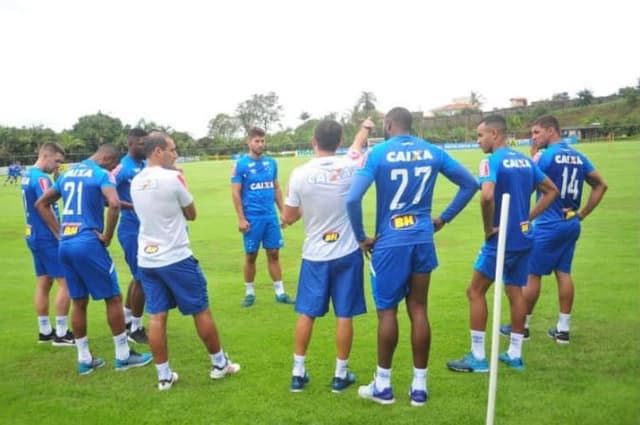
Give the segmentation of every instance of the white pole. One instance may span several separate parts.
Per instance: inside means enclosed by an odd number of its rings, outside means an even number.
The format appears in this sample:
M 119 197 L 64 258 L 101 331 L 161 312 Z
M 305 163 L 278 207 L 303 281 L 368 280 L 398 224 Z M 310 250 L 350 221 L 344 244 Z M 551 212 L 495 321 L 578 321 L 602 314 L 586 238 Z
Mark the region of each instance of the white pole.
M 502 197 L 498 238 L 497 254 L 494 287 L 493 320 L 491 333 L 492 339 L 490 362 L 490 368 L 489 387 L 486 424 L 490 425 L 494 424 L 496 394 L 497 386 L 498 359 L 499 343 L 499 334 L 503 280 L 503 274 L 506 238 L 510 197 L 509 193 L 505 193 Z

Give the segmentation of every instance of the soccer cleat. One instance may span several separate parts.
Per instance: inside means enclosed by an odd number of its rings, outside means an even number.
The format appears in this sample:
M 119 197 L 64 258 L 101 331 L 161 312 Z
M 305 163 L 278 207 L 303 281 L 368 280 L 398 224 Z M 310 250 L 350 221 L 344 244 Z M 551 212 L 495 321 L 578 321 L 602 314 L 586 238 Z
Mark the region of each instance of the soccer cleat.
M 129 333 L 128 337 L 128 341 L 138 344 L 149 344 L 149 342 L 148 337 L 144 328 L 145 327 L 142 327 L 137 329 L 133 332 Z
M 305 385 L 309 383 L 310 379 L 310 378 L 306 372 L 305 372 L 304 376 L 301 376 L 293 375 L 291 380 L 290 391 L 293 392 L 300 392 L 304 390 Z
M 557 343 L 562 344 L 569 344 L 570 342 L 570 335 L 569 331 L 558 331 L 558 330 L 554 328 L 555 329 L 549 329 L 548 332 L 548 336 L 556 341 Z
M 130 349 L 129 357 L 127 359 L 123 360 L 116 359 L 115 364 L 115 371 L 123 371 L 127 370 L 131 368 L 141 367 L 146 365 L 150 363 L 152 359 L 152 355 L 149 353 L 144 353 L 140 354 Z
M 295 299 L 290 298 L 288 294 L 284 293 L 283 294 L 277 295 L 275 295 L 275 300 L 277 303 L 288 304 L 295 304 Z
M 75 346 L 75 340 L 73 334 L 70 330 L 67 330 L 66 334 L 65 335 L 61 337 L 55 336 L 52 343 L 53 346 Z
M 248 307 L 252 306 L 255 302 L 255 295 L 251 294 L 247 294 L 241 304 L 242 307 Z
M 103 367 L 105 363 L 104 359 L 100 358 L 92 358 L 91 362 L 87 363 L 82 362 L 78 362 L 78 366 L 77 367 L 79 375 L 86 375 L 92 373 L 95 369 Z
M 356 375 L 351 372 L 347 372 L 345 378 L 341 378 L 337 376 L 334 377 L 332 381 L 332 393 L 339 393 L 341 392 L 356 382 Z
M 358 394 L 361 398 L 373 401 L 377 403 L 385 405 L 394 403 L 395 401 L 394 395 L 391 387 L 387 387 L 380 391 L 379 392 L 375 386 L 375 380 L 368 385 L 364 386 L 360 386 L 358 390 Z
M 226 360 L 226 364 L 221 367 L 213 365 L 211 369 L 210 376 L 211 379 L 221 379 L 228 375 L 233 375 L 240 371 L 240 365 L 236 363 L 232 363 L 225 353 Z
M 130 320 L 129 322 L 125 322 L 125 328 L 127 332 L 131 332 L 130 331 L 132 325 L 132 323 Z
M 519 358 L 511 358 L 508 354 L 508 352 L 504 352 L 499 355 L 499 360 L 507 365 L 511 368 L 515 370 L 523 370 L 525 369 L 523 361 L 521 357 Z
M 489 366 L 486 358 L 484 359 L 478 359 L 470 352 L 460 359 L 447 362 L 447 366 L 450 370 L 460 372 L 466 372 L 485 373 L 489 371 Z
M 501 335 L 506 337 L 510 337 L 511 331 L 511 324 L 507 324 L 500 327 L 500 333 Z M 530 335 L 529 328 L 524 328 L 523 337 L 523 341 L 528 341 L 530 337 Z
M 171 379 L 167 380 L 159 380 L 158 385 L 158 390 L 161 391 L 169 390 L 174 384 L 178 382 L 179 377 L 177 373 L 172 371 L 171 375 Z
M 409 393 L 410 398 L 411 402 L 411 406 L 417 407 L 422 406 L 425 404 L 428 399 L 428 394 L 426 390 L 415 390 L 412 388 L 410 388 Z
M 49 334 L 45 334 L 39 333 L 38 339 L 38 343 L 46 343 L 52 341 L 56 337 L 56 333 L 55 329 L 52 328 L 52 330 Z

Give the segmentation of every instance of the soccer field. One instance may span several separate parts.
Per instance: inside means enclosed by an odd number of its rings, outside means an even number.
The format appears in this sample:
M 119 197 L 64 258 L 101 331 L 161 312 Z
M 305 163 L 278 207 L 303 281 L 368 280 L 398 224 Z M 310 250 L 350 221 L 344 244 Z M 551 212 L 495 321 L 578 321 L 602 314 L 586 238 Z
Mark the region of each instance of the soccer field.
M 376 316 L 367 281 L 368 314 L 354 319 L 355 335 L 349 368 L 357 375 L 357 385 L 337 395 L 329 391 L 335 363 L 334 320 L 331 313 L 317 321 L 307 356 L 307 368 L 312 380 L 303 393 L 289 393 L 294 329 L 297 317 L 291 306 L 275 304 L 264 253 L 259 255 L 255 305 L 247 310 L 239 306 L 244 294 L 242 273 L 243 249 L 229 190 L 230 161 L 183 164 L 199 216 L 190 226 L 191 244 L 208 280 L 211 305 L 225 350 L 243 367 L 239 374 L 217 382 L 209 379 L 209 360 L 190 319 L 172 311 L 167 325 L 171 366 L 180 374 L 180 381 L 168 392 L 158 392 L 154 366 L 122 372 L 113 371 L 114 351 L 103 302 L 90 302 L 88 329 L 93 355 L 107 359 L 106 366 L 87 376 L 76 375 L 76 349 L 37 343 L 37 322 L 32 304 L 35 281 L 31 257 L 24 240 L 24 216 L 20 192 L 17 187 L 0 186 L 3 217 L 0 226 L 0 266 L 5 274 L 0 287 L 0 387 L 0 424 L 291 424 L 484 424 L 489 374 L 457 374 L 446 370 L 445 362 L 469 351 L 468 303 L 465 292 L 483 236 L 478 194 L 456 220 L 435 235 L 440 266 L 433 272 L 429 298 L 432 339 L 428 381 L 430 399 L 423 408 L 411 408 L 407 394 L 412 374 L 408 320 L 403 306 L 399 309 L 400 337 L 392 369 L 396 404 L 384 407 L 358 398 L 356 386 L 370 382 L 376 363 Z M 587 154 L 610 187 L 598 209 L 584 221 L 572 271 L 576 286 L 570 345 L 560 346 L 546 336 L 546 330 L 554 326 L 558 311 L 555 279 L 546 276 L 531 326 L 531 340 L 524 343 L 525 372 L 516 372 L 502 366 L 499 370 L 495 423 L 504 424 L 640 424 L 640 152 L 640 141 L 577 145 Z M 285 246 L 280 253 L 286 290 L 295 296 L 303 232 L 301 222 L 284 230 Z M 434 213 L 439 215 L 453 195 L 453 185 L 441 177 L 435 188 Z M 130 278 L 116 237 L 109 248 L 117 266 L 121 288 L 126 288 Z M 476 175 L 480 150 L 451 152 Z M 307 159 L 278 159 L 280 182 L 284 190 L 290 170 Z M 373 189 L 365 201 L 365 227 L 373 234 Z M 503 323 L 508 319 L 508 302 L 503 299 Z M 138 351 L 147 351 L 148 346 L 137 346 Z M 503 338 L 501 349 L 509 344 Z

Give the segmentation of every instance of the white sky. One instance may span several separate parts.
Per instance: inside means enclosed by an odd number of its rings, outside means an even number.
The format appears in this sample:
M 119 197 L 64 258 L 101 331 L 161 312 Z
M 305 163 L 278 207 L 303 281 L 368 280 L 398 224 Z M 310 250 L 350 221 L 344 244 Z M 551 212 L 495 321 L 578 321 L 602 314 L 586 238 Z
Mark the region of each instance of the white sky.
M 542 0 L 467 0 L 368 0 L 279 1 L 241 0 L 203 1 L 125 0 L 0 0 L 0 125 L 17 126 L 45 125 L 57 131 L 72 127 L 80 116 L 101 111 L 134 125 L 140 117 L 201 137 L 206 134 L 208 120 L 220 112 L 233 114 L 238 104 L 256 93 L 276 92 L 285 110 L 284 125 L 297 126 L 299 113 L 306 111 L 316 118 L 331 112 L 344 113 L 354 105 L 363 90 L 375 93 L 379 110 L 385 111 L 395 106 L 428 111 L 475 90 L 485 98 L 485 109 L 508 106 L 511 96 L 539 100 L 565 90 L 573 97 L 577 91 L 588 88 L 597 96 L 611 94 L 621 87 L 636 84 L 640 74 L 639 2 L 635 0 L 582 1 Z

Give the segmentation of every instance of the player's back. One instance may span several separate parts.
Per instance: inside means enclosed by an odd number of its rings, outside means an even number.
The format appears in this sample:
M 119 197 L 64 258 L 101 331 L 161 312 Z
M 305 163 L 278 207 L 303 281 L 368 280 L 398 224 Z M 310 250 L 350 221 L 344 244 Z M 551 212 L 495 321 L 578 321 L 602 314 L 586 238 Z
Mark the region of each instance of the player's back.
M 26 172 L 21 181 L 21 187 L 26 219 L 26 226 L 25 237 L 28 245 L 33 249 L 46 246 L 57 245 L 57 238 L 51 231 L 40 215 L 35 207 L 35 202 L 51 185 L 51 181 L 48 175 L 38 168 L 34 166 Z M 53 203 L 52 208 L 56 218 L 59 218 L 58 203 Z
M 126 202 L 132 203 L 130 191 L 132 179 L 145 167 L 145 161 L 136 162 L 130 155 L 125 155 L 121 160 L 119 165 L 112 171 L 112 175 L 115 177 L 117 193 L 120 200 Z M 122 208 L 121 211 L 121 217 L 118 230 L 119 232 L 126 230 L 137 232 L 139 225 L 139 221 L 134 210 Z
M 585 177 L 595 169 L 585 155 L 575 150 L 565 143 L 556 143 L 551 145 L 536 158 L 539 167 L 554 183 L 559 190 L 559 194 L 548 209 L 543 212 L 536 220 L 536 224 L 550 223 L 565 220 L 565 211 L 577 211 L 580 207 Z
M 372 175 L 375 179 L 377 204 L 376 215 L 376 234 L 379 238 L 375 246 L 379 247 L 415 244 L 417 240 L 430 241 L 433 234 L 431 215 L 433 191 L 438 174 L 446 164 L 448 158 L 441 149 L 426 141 L 409 135 L 401 135 L 375 146 L 370 153 L 363 169 L 363 173 Z
M 62 195 L 63 205 L 61 228 L 60 235 L 62 240 L 71 238 L 83 232 L 96 230 L 102 234 L 104 223 L 104 215 L 105 199 L 102 191 L 102 187 L 115 187 L 115 181 L 111 175 L 92 160 L 85 160 L 68 169 L 54 184 L 54 188 Z

